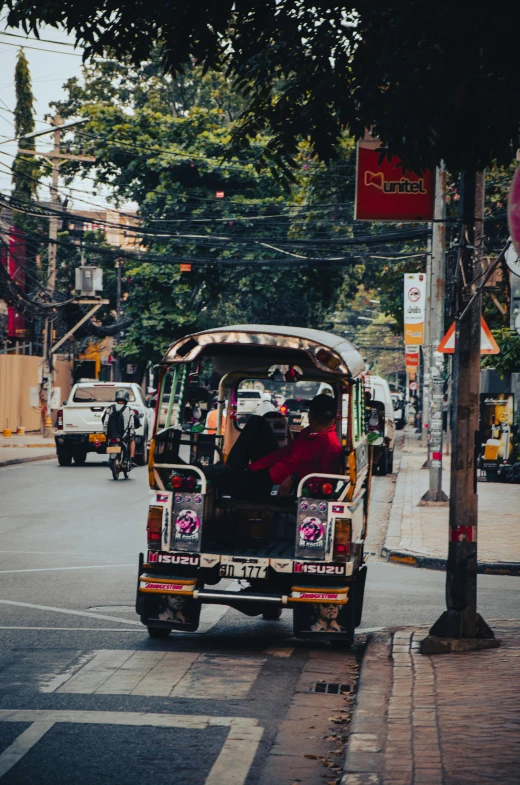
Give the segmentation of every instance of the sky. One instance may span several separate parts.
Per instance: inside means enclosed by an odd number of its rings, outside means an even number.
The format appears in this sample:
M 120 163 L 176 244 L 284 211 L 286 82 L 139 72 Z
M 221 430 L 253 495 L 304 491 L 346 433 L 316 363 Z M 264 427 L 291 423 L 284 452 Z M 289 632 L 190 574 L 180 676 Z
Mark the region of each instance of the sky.
M 43 130 L 50 125 L 43 119 L 50 111 L 49 102 L 66 98 L 62 85 L 73 76 L 81 77 L 82 49 L 73 49 L 74 38 L 59 30 L 49 27 L 41 28 L 40 39 L 48 39 L 57 43 L 45 43 L 32 36 L 26 39 L 23 30 L 5 28 L 5 22 L 0 21 L 0 193 L 10 194 L 12 185 L 10 172 L 5 168 L 11 166 L 17 145 L 6 141 L 14 137 L 14 118 L 12 113 L 15 107 L 14 73 L 18 51 L 22 46 L 29 64 L 35 103 L 36 130 Z M 36 139 L 36 148 L 43 151 L 52 147 L 52 134 Z M 103 205 L 107 202 L 97 188 L 98 196 L 94 197 L 86 196 L 88 202 Z M 48 187 L 43 185 L 39 192 L 40 198 L 46 200 L 50 197 Z M 85 191 L 85 183 L 80 180 L 73 183 L 74 187 Z M 69 197 L 69 205 L 80 209 L 87 206 L 77 200 L 71 205 Z M 16 39 L 13 35 L 22 36 Z

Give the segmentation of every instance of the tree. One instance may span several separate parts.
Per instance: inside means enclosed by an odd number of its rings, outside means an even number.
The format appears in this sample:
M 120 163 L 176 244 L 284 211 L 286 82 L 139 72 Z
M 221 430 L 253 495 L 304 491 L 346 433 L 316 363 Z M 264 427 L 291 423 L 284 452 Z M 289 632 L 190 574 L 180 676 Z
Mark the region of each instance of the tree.
M 15 70 L 15 82 L 16 104 L 14 114 L 15 134 L 18 139 L 24 135 L 32 133 L 35 127 L 34 112 L 34 97 L 32 91 L 31 80 L 28 62 L 22 49 L 19 50 Z M 13 163 L 12 171 L 13 191 L 13 196 L 17 198 L 28 202 L 36 195 L 38 184 L 36 176 L 39 170 L 38 164 L 33 156 L 29 156 L 18 153 Z M 34 150 L 36 141 L 32 138 L 18 141 L 18 148 Z
M 233 135 L 242 101 L 233 94 L 231 83 L 219 74 L 203 73 L 201 67 L 193 67 L 179 80 L 165 80 L 157 56 L 139 69 L 123 63 L 101 61 L 86 68 L 84 79 L 67 82 L 68 99 L 54 106 L 64 118 L 80 113 L 91 118 L 88 124 L 75 129 L 73 147 L 87 148 L 96 155 L 96 181 L 110 188 L 115 201 L 138 203 L 140 220 L 139 259 L 129 253 L 124 266 L 124 283 L 128 293 L 125 310 L 135 321 L 126 332 L 122 350 L 130 362 L 159 358 L 170 342 L 186 332 L 220 323 L 245 322 L 288 324 L 319 327 L 333 326 L 329 313 L 349 300 L 363 277 L 363 257 L 353 255 L 346 269 L 326 261 L 331 251 L 323 244 L 328 236 L 338 243 L 340 236 L 351 237 L 355 147 L 351 139 L 343 143 L 340 160 L 330 170 L 315 159 L 309 147 L 302 143 L 290 191 L 279 183 L 272 168 L 261 163 L 268 140 L 263 134 L 249 139 L 247 146 L 234 146 Z M 91 177 L 92 171 L 80 165 L 66 164 L 61 173 Z M 180 273 L 179 261 L 193 262 L 192 272 Z M 335 247 L 334 258 L 346 251 Z M 301 242 L 304 248 L 290 246 L 290 242 Z M 216 199 L 216 192 L 224 192 L 224 198 Z M 270 261 L 282 258 L 275 267 Z
M 470 13 L 464 0 L 441 0 L 433 7 L 422 0 L 411 5 L 407 0 L 390 0 L 384 3 L 362 0 L 350 4 L 311 0 L 199 1 L 172 0 L 168 4 L 133 0 L 114 0 L 109 8 L 104 0 L 83 4 L 50 0 L 43 5 L 35 0 L 1 0 L 0 7 L 8 10 L 7 24 L 36 32 L 44 24 L 72 31 L 89 56 L 110 51 L 117 57 L 129 56 L 136 65 L 148 60 L 154 47 L 160 43 L 166 71 L 179 75 L 192 58 L 207 69 L 226 68 L 250 103 L 241 128 L 243 135 L 256 135 L 260 129 L 269 128 L 272 135 L 265 152 L 283 162 L 296 154 L 299 137 L 309 137 L 315 152 L 326 160 L 334 155 L 336 143 L 347 126 L 356 138 L 368 127 L 374 128 L 390 150 L 415 168 L 445 162 L 449 170 L 479 171 L 495 160 L 506 165 L 520 145 L 520 87 L 517 77 L 516 53 L 520 6 L 490 8 L 484 0 L 473 2 Z

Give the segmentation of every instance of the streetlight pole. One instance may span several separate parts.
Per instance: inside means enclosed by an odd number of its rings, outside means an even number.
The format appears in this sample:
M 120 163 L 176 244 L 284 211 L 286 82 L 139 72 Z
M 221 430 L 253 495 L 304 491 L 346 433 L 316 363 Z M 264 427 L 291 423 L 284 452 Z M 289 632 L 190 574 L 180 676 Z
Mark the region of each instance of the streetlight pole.
M 123 259 L 117 257 L 116 261 L 117 277 L 116 309 L 117 319 L 119 321 L 121 317 L 121 305 L 122 283 L 122 277 L 121 272 L 123 263 Z M 121 359 L 118 353 L 116 356 L 115 369 L 115 381 L 120 382 L 121 380 Z M 120 333 L 118 330 L 115 341 L 117 347 L 120 342 Z
M 479 282 L 481 273 L 485 176 L 483 172 L 464 172 L 462 180 L 462 217 L 464 224 L 464 244 L 461 250 L 461 262 L 463 277 L 458 305 L 459 314 L 464 311 L 463 318 L 456 318 L 453 390 L 454 404 L 449 521 L 449 543 L 446 578 L 446 597 L 447 609 L 432 627 L 427 638 L 422 642 L 421 649 L 424 654 L 473 648 L 487 648 L 499 646 L 492 631 L 477 612 L 477 551 L 478 505 L 476 464 L 479 421 L 481 303 L 481 296 L 474 297 L 472 304 L 467 303 L 473 295 L 471 282 Z

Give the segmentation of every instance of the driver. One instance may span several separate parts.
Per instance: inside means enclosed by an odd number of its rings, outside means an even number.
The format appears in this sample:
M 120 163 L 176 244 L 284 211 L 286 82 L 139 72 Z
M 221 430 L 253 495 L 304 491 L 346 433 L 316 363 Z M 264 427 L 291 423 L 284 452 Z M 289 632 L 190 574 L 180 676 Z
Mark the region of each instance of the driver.
M 134 415 L 132 410 L 128 407 L 129 399 L 129 392 L 124 389 L 116 390 L 115 397 L 116 403 L 106 409 L 102 418 L 102 422 L 106 431 L 108 423 L 108 419 L 113 412 L 120 412 L 123 418 L 124 430 L 124 435 L 128 440 L 129 452 L 131 464 L 130 468 L 135 468 L 136 464 L 134 463 L 135 449 L 136 445 L 135 438 Z
M 279 486 L 278 495 L 284 497 L 290 495 L 302 477 L 313 473 L 340 474 L 342 449 L 336 433 L 336 403 L 334 398 L 325 394 L 319 394 L 309 404 L 309 426 L 304 429 L 285 447 L 278 449 L 273 431 L 265 419 L 254 415 L 249 419 L 230 452 L 225 467 L 216 467 L 217 471 L 209 472 L 208 476 L 222 490 L 237 498 L 248 499 L 260 499 L 269 497 L 273 486 Z

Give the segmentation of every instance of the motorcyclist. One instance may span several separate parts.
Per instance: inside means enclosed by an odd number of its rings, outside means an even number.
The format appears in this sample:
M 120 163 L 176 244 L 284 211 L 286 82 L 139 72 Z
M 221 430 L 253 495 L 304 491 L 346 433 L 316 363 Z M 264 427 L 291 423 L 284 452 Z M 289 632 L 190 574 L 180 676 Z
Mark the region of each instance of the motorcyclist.
M 134 414 L 132 410 L 128 405 L 129 401 L 129 392 L 124 389 L 116 390 L 115 397 L 116 403 L 107 408 L 104 413 L 102 420 L 105 430 L 107 429 L 108 419 L 113 412 L 120 412 L 123 418 L 124 430 L 122 437 L 128 440 L 128 444 L 130 460 L 130 468 L 133 468 L 137 465 L 134 463 L 135 449 L 136 444 L 135 439 Z

